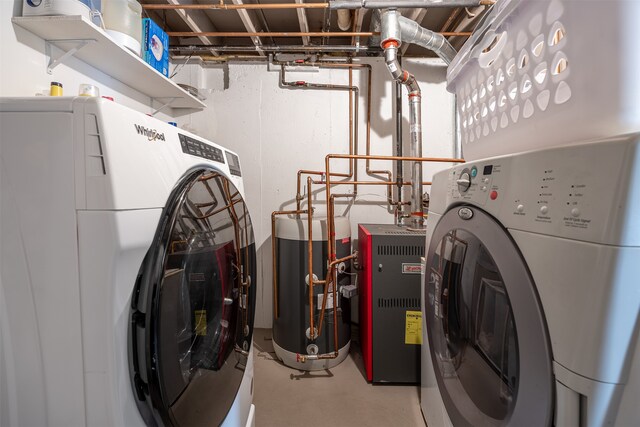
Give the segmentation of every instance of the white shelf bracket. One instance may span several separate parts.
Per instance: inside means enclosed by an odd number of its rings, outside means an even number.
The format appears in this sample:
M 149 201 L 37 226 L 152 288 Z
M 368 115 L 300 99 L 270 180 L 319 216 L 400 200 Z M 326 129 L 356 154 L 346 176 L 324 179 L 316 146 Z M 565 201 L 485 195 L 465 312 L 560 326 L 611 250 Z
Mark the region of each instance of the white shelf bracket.
M 161 107 L 157 109 L 153 112 L 152 111 L 151 116 L 154 116 L 161 111 L 167 107 L 169 107 L 175 100 L 180 99 L 177 97 L 166 97 L 161 98 L 151 98 L 151 105 L 153 105 L 154 101 L 160 102 L 160 103 L 164 102 Z M 163 101 L 160 100 L 162 99 Z
M 64 39 L 62 40 L 45 40 L 45 49 L 48 60 L 47 73 L 52 74 L 53 69 L 57 66 L 62 63 L 68 58 L 72 56 L 79 50 L 91 43 L 97 42 L 95 39 Z M 58 47 L 57 44 L 65 44 L 68 43 L 73 43 L 76 45 L 66 51 L 61 55 L 55 58 L 53 57 L 51 45 Z

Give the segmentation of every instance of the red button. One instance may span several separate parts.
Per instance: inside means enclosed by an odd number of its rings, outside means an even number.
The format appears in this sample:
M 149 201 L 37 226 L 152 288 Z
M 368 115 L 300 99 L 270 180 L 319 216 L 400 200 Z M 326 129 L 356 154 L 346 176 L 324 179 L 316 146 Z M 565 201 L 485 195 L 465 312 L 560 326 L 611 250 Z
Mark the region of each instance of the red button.
M 490 199 L 492 200 L 496 200 L 498 196 L 498 192 L 494 190 L 495 191 L 491 191 L 490 195 Z

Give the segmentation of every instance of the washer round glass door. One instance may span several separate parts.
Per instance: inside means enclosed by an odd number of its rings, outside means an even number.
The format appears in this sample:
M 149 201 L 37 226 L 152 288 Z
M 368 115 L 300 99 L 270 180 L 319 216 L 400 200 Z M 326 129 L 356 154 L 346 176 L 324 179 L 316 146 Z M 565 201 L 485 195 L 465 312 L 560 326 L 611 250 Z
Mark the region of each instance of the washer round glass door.
M 183 426 L 190 425 L 217 426 L 221 424 L 233 403 L 243 377 L 252 338 L 255 302 L 256 255 L 252 225 L 246 205 L 238 190 L 226 176 L 214 169 L 201 169 L 189 173 L 174 189 L 163 212 L 153 243 L 143 262 L 132 298 L 130 330 L 130 361 L 133 386 L 139 409 L 147 425 L 164 425 Z
M 425 310 L 429 349 L 440 393 L 451 421 L 457 426 L 550 425 L 553 417 L 554 390 L 551 353 L 545 321 L 535 286 L 519 251 L 505 229 L 491 217 L 479 209 L 463 206 L 448 211 L 435 226 L 428 250 L 425 292 Z

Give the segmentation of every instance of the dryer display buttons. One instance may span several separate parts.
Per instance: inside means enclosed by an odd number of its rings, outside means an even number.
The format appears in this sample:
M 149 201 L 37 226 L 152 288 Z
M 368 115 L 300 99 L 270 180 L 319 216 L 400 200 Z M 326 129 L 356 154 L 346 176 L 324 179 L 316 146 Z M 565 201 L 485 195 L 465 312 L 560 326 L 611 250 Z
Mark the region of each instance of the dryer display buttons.
M 221 149 L 209 145 L 203 142 L 182 134 L 179 134 L 179 138 L 182 150 L 184 153 L 196 156 L 221 163 L 225 163 L 224 157 Z

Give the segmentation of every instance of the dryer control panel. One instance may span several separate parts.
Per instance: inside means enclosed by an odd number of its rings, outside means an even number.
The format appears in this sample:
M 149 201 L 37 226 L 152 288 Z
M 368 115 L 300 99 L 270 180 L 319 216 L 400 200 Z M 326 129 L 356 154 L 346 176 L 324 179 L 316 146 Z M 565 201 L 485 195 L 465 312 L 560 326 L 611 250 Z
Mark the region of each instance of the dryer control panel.
M 225 164 L 222 149 L 215 147 L 191 137 L 183 134 L 178 134 L 182 150 L 184 153 Z
M 436 174 L 432 191 L 431 210 L 441 214 L 453 204 L 469 204 L 481 207 L 501 222 L 505 227 L 598 243 L 620 245 L 640 245 L 640 221 L 634 220 L 640 210 L 640 134 L 580 145 L 571 146 L 496 158 L 460 165 Z

